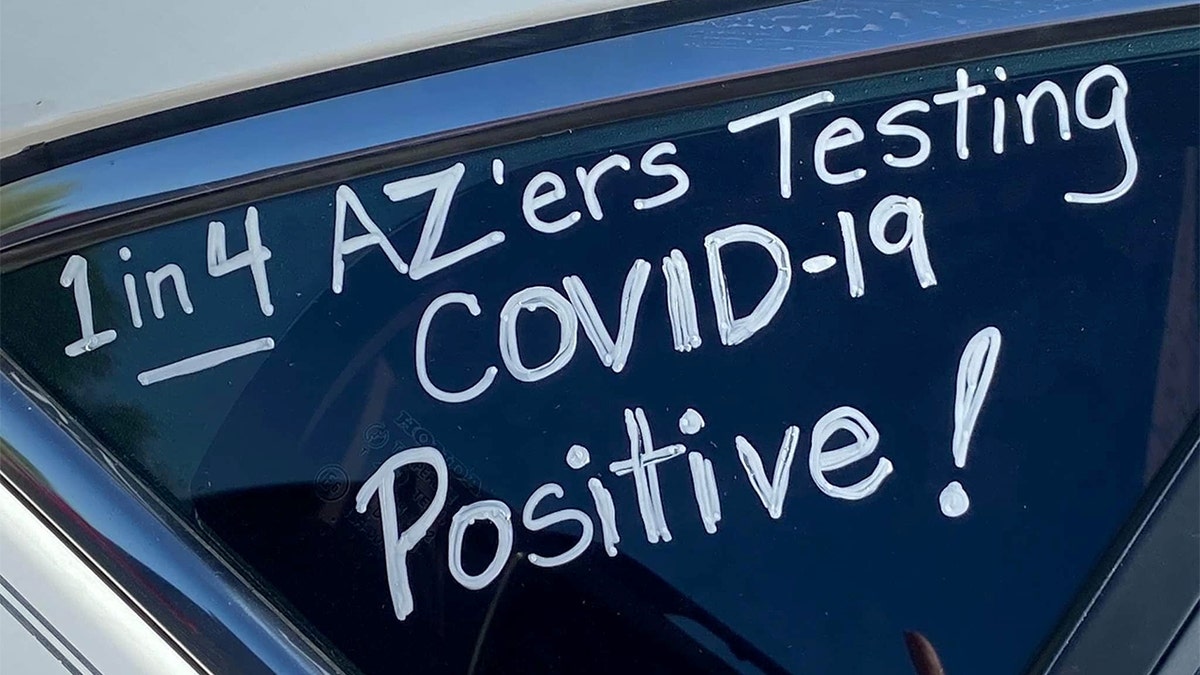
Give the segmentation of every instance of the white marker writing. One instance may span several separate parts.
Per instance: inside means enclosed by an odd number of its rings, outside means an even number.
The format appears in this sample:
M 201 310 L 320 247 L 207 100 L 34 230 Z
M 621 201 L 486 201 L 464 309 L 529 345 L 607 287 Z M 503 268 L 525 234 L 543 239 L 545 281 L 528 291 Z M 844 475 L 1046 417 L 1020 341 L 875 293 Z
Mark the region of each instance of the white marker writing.
M 822 104 L 832 103 L 835 99 L 834 94 L 828 90 L 818 92 L 776 107 L 738 119 L 729 122 L 727 126 L 729 132 L 735 134 L 774 120 L 777 121 L 779 134 L 779 173 L 780 195 L 787 200 L 792 194 L 791 166 L 792 162 L 792 137 L 791 116 L 803 110 Z
M 954 430 L 952 440 L 952 452 L 957 468 L 964 468 L 973 432 L 993 377 L 1000 350 L 1002 339 L 1000 331 L 994 327 L 986 327 L 974 335 L 967 344 L 960 358 L 956 380 L 954 406 Z M 951 518 L 961 517 L 969 509 L 970 499 L 962 485 L 957 481 L 951 481 L 939 495 L 939 504 L 944 515 Z
M 468 401 L 480 395 L 490 387 L 498 371 L 496 366 L 488 366 L 484 373 L 474 385 L 462 391 L 452 392 L 437 387 L 429 378 L 427 360 L 427 345 L 429 328 L 435 314 L 443 307 L 450 304 L 460 304 L 466 306 L 472 316 L 480 316 L 481 310 L 475 295 L 458 292 L 450 292 L 442 295 L 432 301 L 423 313 L 418 325 L 416 337 L 415 364 L 419 382 L 424 390 L 435 399 L 450 403 L 459 403 Z
M 674 349 L 681 352 L 687 352 L 702 345 L 698 324 L 696 302 L 691 283 L 690 270 L 687 260 L 678 249 L 673 249 L 668 257 L 662 259 L 662 268 L 666 282 L 667 307 L 671 326 Z
M 883 160 L 887 165 L 898 168 L 909 168 L 918 166 L 928 159 L 931 151 L 931 141 L 927 133 L 917 127 L 905 124 L 898 124 L 894 121 L 901 116 L 912 112 L 928 113 L 930 109 L 929 105 L 923 101 L 917 100 L 908 100 L 893 106 L 883 113 L 877 121 L 876 128 L 881 135 L 888 136 L 907 136 L 916 140 L 918 144 L 917 152 L 907 157 L 898 157 L 891 153 L 883 154 Z
M 574 355 L 577 344 L 578 320 L 571 303 L 554 289 L 542 285 L 524 289 L 511 296 L 501 310 L 499 344 L 502 358 L 505 365 L 514 378 L 524 382 L 534 382 L 548 377 L 565 366 Z M 517 335 L 517 320 L 522 310 L 535 311 L 541 308 L 548 309 L 555 314 L 560 326 L 559 348 L 555 355 L 544 364 L 531 368 L 525 365 L 520 356 Z
M 939 505 L 942 513 L 948 517 L 955 518 L 965 514 L 970 509 L 970 500 L 962 485 L 957 481 L 951 481 L 939 494 Z
M 704 242 L 707 254 L 711 291 L 717 318 L 718 330 L 723 344 L 729 346 L 740 344 L 767 325 L 779 310 L 790 287 L 792 272 L 788 249 L 781 239 L 763 228 L 749 224 L 738 224 L 707 235 Z M 737 242 L 757 244 L 769 253 L 776 267 L 776 276 L 771 286 L 752 312 L 744 317 L 735 319 L 727 281 L 723 268 L 721 249 L 728 244 Z
M 666 191 L 656 196 L 648 198 L 638 198 L 633 201 L 634 208 L 638 210 L 646 210 L 658 207 L 680 198 L 688 191 L 690 184 L 689 176 L 682 168 L 675 164 L 667 163 L 656 164 L 655 160 L 663 155 L 673 155 L 677 152 L 675 144 L 668 142 L 660 142 L 649 149 L 644 153 L 640 161 L 640 168 L 646 175 L 654 177 L 670 177 L 675 179 L 675 185 Z
M 865 283 L 860 253 L 855 230 L 855 222 L 853 216 L 849 212 L 839 211 L 838 216 L 841 236 L 843 241 L 843 250 L 846 261 L 846 268 L 849 293 L 852 298 L 862 297 L 865 293 Z
M 253 354 L 274 349 L 275 343 L 269 336 L 195 355 L 170 364 L 139 373 L 136 378 L 142 385 L 146 386 L 172 378 L 196 373 L 222 364 L 232 360 Z
M 760 455 L 747 439 L 740 435 L 735 438 L 735 444 L 739 458 L 756 493 L 772 519 L 780 519 L 787 493 L 791 467 L 799 438 L 800 430 L 795 426 L 789 426 L 786 430 L 776 459 L 773 479 L 768 479 Z
M 638 259 L 632 265 L 627 275 L 621 297 L 618 328 L 615 340 L 606 329 L 597 309 L 582 280 L 577 276 L 566 276 L 562 282 L 572 305 L 587 336 L 604 364 L 618 373 L 623 370 L 631 350 L 639 308 L 651 268 L 647 261 Z
M 930 262 L 924 234 L 924 217 L 921 203 L 916 198 L 890 195 L 881 200 L 874 208 L 870 216 L 869 229 L 872 242 L 879 251 L 887 255 L 893 255 L 908 249 L 920 287 L 925 288 L 938 284 Z M 894 217 L 904 215 L 905 223 L 903 235 L 895 242 L 889 241 L 886 236 L 887 225 Z
M 1115 125 L 1126 166 L 1122 180 L 1111 189 L 1098 193 L 1067 192 L 1064 196 L 1065 202 L 1094 204 L 1110 202 L 1126 194 L 1135 182 L 1138 172 L 1138 159 L 1131 140 L 1126 111 L 1126 100 L 1129 90 L 1129 85 L 1123 73 L 1114 66 L 1106 64 L 1093 69 L 1082 78 L 1076 89 L 1074 105 L 1076 117 L 1081 125 L 1088 129 L 1097 130 Z M 1101 117 L 1094 117 L 1087 111 L 1086 104 L 1090 88 L 1105 77 L 1113 79 L 1115 85 L 1111 91 L 1111 101 L 1108 109 Z
M 996 327 L 986 327 L 973 336 L 966 346 L 960 359 L 956 382 L 954 410 L 954 431 L 952 448 L 955 464 L 959 469 L 965 467 L 967 452 L 974 428 L 992 380 L 1002 341 L 1001 333 Z
M 493 231 L 454 251 L 435 256 L 435 252 L 444 232 L 450 207 L 456 190 L 466 169 L 462 163 L 457 163 L 447 169 L 427 175 L 399 180 L 383 185 L 383 192 L 395 203 L 430 192 L 434 193 L 408 273 L 413 280 L 418 280 L 453 265 L 505 241 L 504 232 Z
M 620 542 L 619 534 L 616 526 L 615 513 L 615 508 L 611 494 L 598 478 L 592 477 L 587 482 L 587 486 L 592 497 L 600 520 L 603 540 L 606 553 L 609 557 L 614 557 L 617 553 L 616 544 Z
M 117 335 L 115 330 L 106 330 L 96 333 L 94 327 L 91 296 L 88 279 L 88 264 L 85 258 L 78 255 L 71 255 L 65 264 L 60 276 L 60 285 L 64 288 L 73 287 L 73 296 L 80 327 L 81 338 L 67 345 L 64 350 L 68 357 L 75 357 L 113 342 Z
M 965 69 L 959 67 L 956 72 L 956 90 L 949 92 L 933 95 L 933 102 L 938 105 L 956 104 L 956 148 L 958 157 L 963 160 L 969 158 L 969 149 L 967 139 L 967 126 L 968 104 L 969 99 L 986 94 L 986 88 L 982 85 L 969 86 L 969 78 Z
M 399 255 L 382 231 L 366 211 L 356 193 L 348 186 L 342 185 L 337 188 L 335 196 L 335 223 L 333 241 L 332 275 L 331 288 L 336 295 L 342 293 L 345 270 L 344 256 L 373 245 L 380 247 L 395 269 L 402 274 L 409 272 L 409 266 Z M 345 234 L 346 215 L 347 209 L 351 210 L 367 233 L 346 239 Z
M 555 221 L 546 221 L 537 216 L 537 211 L 542 208 L 565 198 L 567 193 L 562 178 L 553 172 L 543 171 L 535 176 L 525 187 L 522 199 L 522 212 L 527 224 L 536 231 L 549 234 L 563 231 L 578 222 L 582 217 L 579 211 L 572 211 Z M 550 191 L 546 192 L 541 189 L 550 186 Z
M 587 448 L 581 445 L 575 444 L 569 448 L 565 458 L 567 465 L 574 470 L 578 470 L 583 468 L 589 464 L 591 460 L 590 453 Z
M 819 274 L 835 266 L 837 261 L 833 256 L 827 255 L 817 255 L 804 260 L 801 264 L 801 268 L 807 273 L 811 275 Z
M 862 142 L 865 137 L 862 127 L 854 119 L 847 117 L 840 117 L 829 123 L 818 135 L 814 145 L 814 164 L 818 177 L 827 184 L 836 185 L 848 183 L 862 179 L 868 174 L 864 168 L 856 168 L 849 171 L 837 173 L 830 172 L 827 166 L 827 153 Z
M 592 218 L 597 221 L 603 220 L 603 211 L 597 193 L 597 185 L 600 178 L 606 173 L 616 168 L 627 171 L 632 167 L 627 157 L 616 154 L 605 158 L 593 166 L 590 170 L 580 167 L 576 167 L 576 176 L 584 194 L 585 204 Z
M 448 490 L 448 473 L 444 457 L 434 448 L 425 446 L 403 450 L 393 455 L 373 474 L 365 481 L 356 496 L 356 509 L 360 514 L 365 512 L 372 497 L 378 492 L 379 497 L 388 585 L 395 614 L 398 620 L 404 620 L 413 610 L 413 600 L 407 566 L 407 555 L 425 536 L 444 507 Z M 408 464 L 425 464 L 433 468 L 437 478 L 437 487 L 429 504 L 419 518 L 403 532 L 399 531 L 394 485 L 397 471 Z
M 143 321 L 140 308 L 140 303 L 136 287 L 136 282 L 135 277 L 131 274 L 125 273 L 122 278 L 132 325 L 136 328 L 141 328 L 143 325 Z M 121 247 L 119 250 L 119 257 L 124 261 L 130 261 L 132 254 L 128 247 Z
M 482 500 L 465 506 L 458 510 L 452 518 L 449 534 L 448 549 L 449 568 L 452 576 L 460 585 L 470 590 L 481 590 L 497 578 L 510 557 L 513 546 L 513 532 L 510 509 L 504 502 L 497 500 Z M 496 528 L 498 535 L 496 549 L 490 562 L 483 572 L 473 575 L 465 571 L 462 565 L 462 548 L 467 528 L 479 521 L 487 521 Z
M 672 537 L 666 523 L 656 465 L 686 452 L 686 447 L 678 444 L 654 448 L 647 420 L 642 409 L 631 410 L 627 408 L 624 412 L 625 421 L 630 447 L 630 459 L 610 463 L 609 470 L 619 476 L 633 474 L 639 507 L 648 541 L 653 544 L 661 540 L 669 543 Z
M 849 465 L 873 454 L 879 441 L 879 432 L 865 415 L 853 407 L 844 406 L 835 409 L 820 418 L 814 427 L 809 456 L 809 467 L 811 478 L 820 490 L 828 496 L 848 500 L 860 500 L 874 493 L 894 470 L 892 463 L 885 457 L 880 458 L 871 474 L 860 482 L 844 487 L 834 485 L 825 477 L 826 473 Z M 854 435 L 855 441 L 849 445 L 830 450 L 824 449 L 827 443 L 838 431 L 846 431 Z
M 678 424 L 681 433 L 688 435 L 696 435 L 705 425 L 705 421 L 699 412 L 689 407 L 679 419 Z
M 998 155 L 1004 152 L 1006 113 L 1004 102 L 1000 97 L 995 97 L 993 103 L 994 114 L 993 137 L 993 152 Z
M 1048 80 L 1040 83 L 1031 90 L 1028 96 L 1017 94 L 1016 99 L 1022 118 L 1022 126 L 1023 138 L 1026 145 L 1032 145 L 1035 141 L 1034 118 L 1038 101 L 1044 96 L 1049 95 L 1055 105 L 1056 114 L 1060 137 L 1064 140 L 1069 140 L 1071 136 L 1070 127 L 1070 113 L 1066 96 L 1059 85 Z
M 258 209 L 252 206 L 247 209 L 244 224 L 244 229 L 247 242 L 247 249 L 232 258 L 228 258 L 225 225 L 219 221 L 210 222 L 208 231 L 207 248 L 207 268 L 210 276 L 219 277 L 242 268 L 250 268 L 261 312 L 266 316 L 272 316 L 274 309 L 271 300 L 265 262 L 271 258 L 271 251 L 262 244 L 259 227 Z
M 693 483 L 695 498 L 707 534 L 714 534 L 717 530 L 717 524 L 721 519 L 721 510 L 719 494 L 716 483 L 711 460 L 704 458 L 700 452 L 688 452 L 688 461 Z
M 187 314 L 192 314 L 194 309 L 189 296 L 183 270 L 176 264 L 170 263 L 155 270 L 146 272 L 145 277 L 152 308 L 154 315 L 159 319 L 163 319 L 165 315 L 162 294 L 162 283 L 169 278 L 176 292 L 176 296 L 182 310 Z
M 528 557 L 531 563 L 540 567 L 555 567 L 568 563 L 580 556 L 590 544 L 594 533 L 593 521 L 582 511 L 575 509 L 565 509 L 537 517 L 533 515 L 541 501 L 550 495 L 562 499 L 564 492 L 560 485 L 548 482 L 535 490 L 525 504 L 522 515 L 522 524 L 531 531 L 538 531 L 562 522 L 574 521 L 580 524 L 581 531 L 579 540 L 569 549 L 563 553 L 555 556 L 545 557 L 531 552 Z
M 999 155 L 1004 152 L 1005 141 L 1006 110 L 1004 100 L 998 96 L 993 99 L 993 153 Z M 994 67 L 994 74 L 997 79 L 1002 82 L 1007 80 L 1007 71 L 1001 66 Z

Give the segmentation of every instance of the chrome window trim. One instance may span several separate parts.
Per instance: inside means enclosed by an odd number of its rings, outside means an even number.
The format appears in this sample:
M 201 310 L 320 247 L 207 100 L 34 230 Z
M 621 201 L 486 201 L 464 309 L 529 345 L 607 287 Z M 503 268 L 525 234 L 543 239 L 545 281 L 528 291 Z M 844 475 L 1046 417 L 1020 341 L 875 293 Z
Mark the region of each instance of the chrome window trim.
M 1200 672 L 1200 614 L 1195 609 L 1186 627 L 1182 630 L 1158 669 L 1155 671 L 1155 675 L 1195 675 Z
M 804 84 L 1073 42 L 1197 25 L 1195 4 L 1091 0 L 1044 11 L 992 1 L 970 5 L 970 19 L 941 31 L 867 31 L 835 45 L 801 40 L 765 50 L 718 50 L 724 57 L 678 69 L 668 68 L 671 55 L 698 49 L 696 41 L 729 39 L 732 23 L 749 23 L 731 34 L 766 40 L 764 26 L 822 25 L 820 14 L 849 5 L 845 0 L 812 1 L 592 42 L 402 82 L 251 117 L 117 150 L 8 184 L 6 190 L 72 181 L 92 196 L 71 201 L 23 227 L 0 234 L 0 262 L 6 271 L 82 244 L 250 199 L 254 191 L 277 192 L 481 146 L 517 140 L 548 130 L 600 124 L 617 104 L 625 117 L 718 98 L 735 98 Z M 326 646 L 314 643 L 229 566 L 207 540 L 168 509 L 147 486 L 109 456 L 4 354 L 0 354 L 0 475 L 179 645 L 213 672 L 316 672 L 340 670 Z M 615 67 L 607 58 L 627 50 L 654 52 L 662 59 L 605 86 L 577 87 L 561 81 L 536 83 L 531 90 L 544 94 L 505 108 L 469 109 L 456 119 L 434 114 L 392 125 L 395 104 L 431 87 L 442 93 L 418 99 L 425 111 L 478 90 L 482 83 L 540 71 L 575 72 Z M 319 114 L 346 120 L 354 134 L 264 151 L 255 139 L 303 127 Z M 154 184 L 122 181 L 130 166 L 149 176 L 159 161 L 194 167 L 186 176 L 160 170 Z M 884 0 L 857 0 L 854 6 L 892 13 L 896 6 Z M 1052 664 L 1070 635 L 1046 647 Z M 370 124 L 352 125 L 360 108 L 370 113 Z M 922 6 L 953 8 L 953 1 L 926 0 Z M 1067 617 L 1073 631 L 1083 617 Z
M 6 625 L 0 662 L 6 667 L 38 672 L 61 671 L 83 675 L 126 673 L 133 675 L 197 675 L 208 672 L 186 655 L 156 626 L 137 611 L 68 545 L 1 480 L 0 483 L 0 571 L 0 624 Z M 9 639 L 13 627 L 29 637 Z
M 309 673 L 342 672 L 341 668 L 297 628 L 288 622 L 213 550 L 202 537 L 165 506 L 137 477 L 105 454 L 93 438 L 65 414 L 18 366 L 0 353 L 0 479 L 115 588 L 191 662 L 204 671 L 219 673 Z

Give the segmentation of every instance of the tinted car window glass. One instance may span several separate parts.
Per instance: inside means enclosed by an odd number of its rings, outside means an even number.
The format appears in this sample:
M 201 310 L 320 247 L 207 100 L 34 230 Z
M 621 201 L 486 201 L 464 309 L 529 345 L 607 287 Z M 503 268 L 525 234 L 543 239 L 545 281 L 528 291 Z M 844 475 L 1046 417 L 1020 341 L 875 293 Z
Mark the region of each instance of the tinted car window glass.
M 1197 412 L 1197 34 L 1190 30 L 825 84 L 577 129 L 280 194 L 122 237 L 3 275 L 3 348 L 97 436 L 108 451 L 142 475 L 279 600 L 365 672 L 559 671 L 905 672 L 910 644 L 934 651 L 949 672 L 1014 673 L 1034 657 Z

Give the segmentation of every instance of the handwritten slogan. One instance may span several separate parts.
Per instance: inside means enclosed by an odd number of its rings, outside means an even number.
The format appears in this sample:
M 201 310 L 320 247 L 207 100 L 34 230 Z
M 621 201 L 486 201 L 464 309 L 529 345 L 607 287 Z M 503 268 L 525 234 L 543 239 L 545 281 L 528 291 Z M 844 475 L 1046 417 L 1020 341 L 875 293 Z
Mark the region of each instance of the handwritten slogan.
M 669 340 L 676 352 L 692 353 L 701 348 L 752 349 L 749 338 L 771 327 L 798 275 L 841 274 L 850 303 L 869 292 L 864 269 L 889 256 L 909 268 L 916 288 L 929 290 L 939 284 L 935 246 L 926 236 L 927 213 L 919 194 L 890 194 L 872 204 L 847 204 L 836 213 L 841 249 L 796 260 L 782 237 L 757 223 L 717 222 L 703 238 L 703 255 L 690 258 L 669 243 L 651 260 L 639 258 L 620 263 L 625 274 L 617 312 L 600 312 L 582 271 L 515 291 L 498 307 L 484 307 L 469 287 L 442 293 L 424 307 L 411 338 L 412 367 L 423 394 L 449 408 L 468 405 L 504 377 L 530 386 L 566 370 L 577 359 L 594 358 L 615 374 L 633 367 L 630 359 L 640 340 Z M 1006 141 L 1032 146 L 1051 133 L 1068 142 L 1077 134 L 1103 134 L 1123 169 L 1116 177 L 1087 174 L 1061 198 L 1080 211 L 1121 199 L 1138 179 L 1138 161 L 1125 110 L 1131 87 L 1120 68 L 1100 64 L 1072 83 L 1047 80 L 1009 98 L 988 93 L 1009 75 L 998 65 L 986 81 L 972 83 L 965 68 L 946 72 L 946 90 L 925 99 L 903 100 L 870 121 L 843 115 L 814 130 L 801 116 L 839 103 L 834 89 L 810 92 L 783 104 L 725 121 L 726 131 L 771 166 L 779 182 L 760 186 L 762 198 L 792 200 L 794 181 L 814 177 L 828 186 L 871 181 L 878 167 L 846 160 L 843 151 L 863 142 L 869 133 L 901 141 L 902 154 L 884 153 L 877 160 L 890 169 L 920 172 L 936 144 L 923 123 L 934 109 L 953 111 L 953 135 L 936 139 L 964 162 L 974 153 L 1006 154 Z M 663 465 L 686 466 L 694 497 L 693 512 L 709 535 L 722 528 L 721 477 L 709 457 L 686 442 L 705 427 L 704 411 L 689 408 L 678 418 L 659 419 L 636 401 L 626 401 L 621 420 L 628 443 L 621 457 L 596 470 L 586 437 L 561 450 L 568 468 L 598 472 L 585 482 L 592 509 L 552 508 L 565 489 L 553 481 L 537 487 L 522 505 L 487 498 L 464 505 L 450 517 L 448 558 L 449 574 L 466 589 L 482 589 L 494 582 L 510 558 L 518 526 L 534 532 L 567 522 L 579 536 L 568 549 L 530 553 L 528 563 L 542 568 L 568 565 L 597 541 L 609 556 L 617 555 L 623 537 L 644 536 L 651 545 L 673 539 L 659 484 Z M 797 452 L 815 489 L 834 500 L 864 500 L 886 488 L 899 469 L 866 410 L 837 404 L 817 419 L 786 426 L 773 439 L 736 435 L 717 451 L 734 453 L 747 484 L 772 520 L 783 517 Z M 506 187 L 505 161 L 497 157 L 481 167 L 455 163 L 436 171 L 389 182 L 381 190 L 394 203 L 423 199 L 429 204 L 415 249 L 399 250 L 380 226 L 389 215 L 368 210 L 350 185 L 331 186 L 326 276 L 332 294 L 362 294 L 345 259 L 362 251 L 385 257 L 396 274 L 420 283 L 487 251 L 508 246 L 506 233 L 497 228 L 456 249 L 442 243 L 460 183 L 467 172 L 489 174 L 496 186 Z M 614 174 L 646 178 L 640 196 L 619 206 L 645 212 L 688 198 L 696 165 L 671 140 L 658 140 L 637 154 L 612 153 L 567 175 L 545 170 L 510 188 L 519 193 L 520 220 L 538 235 L 568 236 L 583 223 L 601 221 L 617 206 L 604 187 Z M 449 480 L 446 458 L 438 448 L 420 445 L 395 452 L 368 477 L 354 497 L 361 518 L 374 517 L 369 507 L 377 500 L 392 607 L 401 621 L 415 612 L 407 557 L 446 509 Z M 122 276 L 128 325 L 96 325 L 86 256 L 71 254 L 60 272 L 60 286 L 72 295 L 81 332 L 63 341 L 64 358 L 83 359 L 172 312 L 196 312 L 184 269 L 172 262 L 135 274 L 132 249 L 123 245 L 117 252 L 130 271 Z M 971 439 L 995 378 L 1002 378 L 1005 349 L 1004 325 L 979 325 L 946 360 L 957 365 L 955 385 L 945 398 L 954 424 L 949 453 L 958 469 L 969 462 Z M 208 276 L 241 278 L 265 318 L 275 314 L 271 268 L 281 263 L 260 233 L 260 211 L 251 204 L 244 212 L 245 250 L 229 250 L 224 222 L 208 223 L 205 256 Z M 145 387 L 215 369 L 230 361 L 275 349 L 276 336 L 262 335 L 162 364 L 150 364 L 135 377 Z M 443 359 L 431 364 L 428 348 L 467 322 L 492 322 L 497 340 L 488 365 L 464 380 L 448 370 L 465 366 Z M 727 261 L 731 246 L 751 250 L 771 281 L 753 306 L 734 307 Z M 402 528 L 394 483 L 406 466 L 434 473 L 437 491 L 417 518 Z M 492 527 L 498 534 L 489 566 L 469 573 L 462 565 L 464 538 L 471 527 Z M 953 480 L 938 494 L 937 505 L 946 518 L 959 518 L 971 508 L 969 493 Z M 611 484 L 632 481 L 640 523 L 618 523 Z M 532 358 L 520 348 L 528 331 L 542 330 L 554 325 L 557 347 L 548 358 Z M 666 312 L 670 335 L 637 335 L 638 317 L 655 306 Z M 969 147 L 969 127 L 990 126 L 991 148 Z M 838 470 L 858 465 L 864 477 L 854 483 L 838 479 Z M 647 297 L 648 281 L 659 274 L 666 297 Z M 702 326 L 697 308 L 710 302 L 715 324 Z M 522 320 L 537 312 L 552 323 Z M 471 382 L 470 386 L 449 387 L 447 381 Z

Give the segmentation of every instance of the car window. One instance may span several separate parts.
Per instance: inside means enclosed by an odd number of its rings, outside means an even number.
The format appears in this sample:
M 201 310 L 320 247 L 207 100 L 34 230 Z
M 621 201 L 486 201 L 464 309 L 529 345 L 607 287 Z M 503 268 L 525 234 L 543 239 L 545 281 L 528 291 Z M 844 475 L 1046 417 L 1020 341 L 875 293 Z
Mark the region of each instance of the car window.
M 102 242 L 3 275 L 1 346 L 90 430 L 111 454 L 138 472 L 268 592 L 364 672 L 563 671 L 904 672 L 913 651 L 941 661 L 949 672 L 1012 673 L 1031 663 L 1197 411 L 1197 32 L 1181 31 L 795 87 L 747 98 L 671 107 L 635 118 L 542 130 L 521 140 L 306 185 L 302 174 L 260 198 Z

